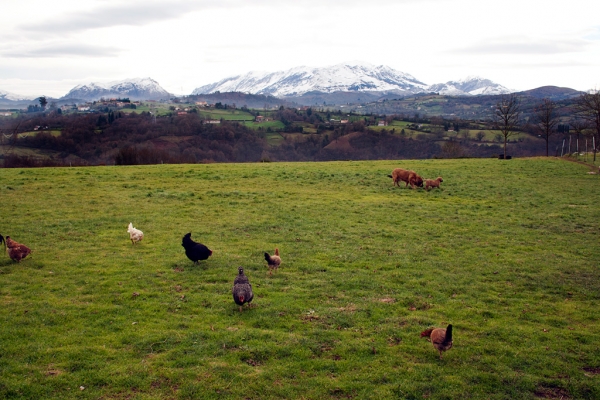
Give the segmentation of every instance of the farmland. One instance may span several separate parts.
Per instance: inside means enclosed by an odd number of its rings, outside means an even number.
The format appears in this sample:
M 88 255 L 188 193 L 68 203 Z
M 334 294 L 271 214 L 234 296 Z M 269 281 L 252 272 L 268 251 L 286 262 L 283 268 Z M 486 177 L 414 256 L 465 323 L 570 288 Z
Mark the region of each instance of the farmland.
M 504 134 L 490 116 L 480 119 L 481 115 L 460 116 L 437 106 L 450 104 L 452 109 L 478 107 L 493 112 L 498 96 L 468 99 L 434 95 L 393 100 L 385 99 L 371 104 L 376 108 L 369 112 L 365 109 L 314 107 L 273 107 L 265 101 L 263 108 L 248 109 L 241 97 L 241 109 L 234 103 L 211 103 L 190 98 L 161 102 L 120 103 L 107 101 L 90 103 L 90 110 L 80 112 L 72 108 L 63 112 L 57 109 L 27 113 L 0 119 L 0 163 L 7 167 L 172 163 L 251 162 L 263 160 L 280 161 L 312 161 L 494 157 L 504 153 Z M 539 100 L 530 96 L 522 96 L 523 108 L 520 123 L 512 132 L 507 132 L 506 153 L 514 157 L 528 157 L 542 155 L 567 156 L 572 159 L 585 160 L 593 157 L 593 145 L 599 141 L 593 128 L 574 118 L 583 118 L 574 99 L 564 99 L 555 105 L 562 111 L 555 121 L 558 125 L 546 135 L 536 123 L 535 108 Z M 149 155 L 124 159 L 121 153 L 130 151 Z M 416 108 L 409 112 L 401 107 L 412 103 Z M 432 105 L 433 109 L 421 110 L 427 104 Z
M 32 247 L 33 255 L 18 264 L 0 257 L 0 398 L 138 398 L 374 398 L 590 399 L 600 397 L 600 323 L 597 317 L 600 288 L 598 237 L 600 230 L 600 181 L 585 165 L 554 159 L 531 158 L 502 161 L 492 159 L 426 160 L 309 163 L 195 164 L 113 167 L 0 169 L 0 233 Z M 443 175 L 442 190 L 425 191 L 393 187 L 387 174 L 398 165 L 415 170 L 428 179 Z M 239 312 L 231 297 L 231 286 L 239 265 L 243 265 L 256 293 L 252 305 Z M 423 329 L 454 324 L 454 347 L 440 360 L 432 345 L 418 335 Z M 180 238 L 188 232 L 215 251 L 210 259 L 195 265 L 184 256 Z M 282 267 L 269 277 L 262 253 L 280 248 Z M 129 221 L 146 233 L 143 241 L 133 247 L 125 230 Z

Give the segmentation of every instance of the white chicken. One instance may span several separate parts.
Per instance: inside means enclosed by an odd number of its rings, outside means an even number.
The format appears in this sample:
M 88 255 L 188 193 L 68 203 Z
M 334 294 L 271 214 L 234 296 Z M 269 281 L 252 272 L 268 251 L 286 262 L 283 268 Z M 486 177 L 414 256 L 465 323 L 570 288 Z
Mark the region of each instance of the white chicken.
M 132 223 L 130 222 L 128 226 L 127 232 L 129 233 L 132 244 L 134 244 L 142 240 L 144 236 L 143 232 L 141 230 L 134 228 Z

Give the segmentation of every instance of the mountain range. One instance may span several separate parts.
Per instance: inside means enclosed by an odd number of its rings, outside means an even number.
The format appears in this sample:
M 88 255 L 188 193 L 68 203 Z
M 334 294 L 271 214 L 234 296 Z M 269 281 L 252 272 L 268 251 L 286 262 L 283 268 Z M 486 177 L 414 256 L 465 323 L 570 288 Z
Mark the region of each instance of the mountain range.
M 390 94 L 405 95 L 434 92 L 442 94 L 464 96 L 486 94 L 498 94 L 511 93 L 509 89 L 490 80 L 477 77 L 469 77 L 460 81 L 451 81 L 444 83 L 429 85 L 408 74 L 383 65 L 377 66 L 360 62 L 352 62 L 322 68 L 304 67 L 298 67 L 289 70 L 269 73 L 259 72 L 250 72 L 244 75 L 232 76 L 217 82 L 199 87 L 193 91 L 192 95 L 220 92 L 240 92 L 269 95 L 282 98 L 302 96 L 309 93 L 362 92 L 376 94 Z
M 441 95 L 462 96 L 496 95 L 515 92 L 490 80 L 475 76 L 471 76 L 461 80 L 429 85 L 408 74 L 383 65 L 377 66 L 362 62 L 350 62 L 322 68 L 308 67 L 297 67 L 285 71 L 271 72 L 250 72 L 243 75 L 232 76 L 194 89 L 191 96 L 203 96 L 235 92 L 251 95 L 267 96 L 301 104 L 341 104 L 374 101 L 384 98 L 391 98 L 424 93 L 437 93 Z M 97 100 L 101 98 L 126 97 L 132 100 L 162 100 L 175 97 L 150 78 L 135 78 L 115 82 L 82 84 L 75 87 L 57 101 L 73 102 Z M 0 106 L 14 106 L 32 102 L 36 99 L 6 92 L 0 90 Z M 578 92 L 568 88 L 547 89 L 557 96 L 570 96 Z M 527 95 L 529 91 L 519 92 Z
M 363 92 L 367 91 L 388 92 L 394 92 L 398 94 L 421 92 L 426 89 L 427 85 L 410 75 L 390 68 L 386 66 L 377 66 L 361 63 L 347 63 L 323 68 L 299 67 L 284 71 L 269 73 L 253 72 L 243 75 L 230 77 L 214 83 L 197 88 L 193 91 L 192 95 L 209 93 L 238 91 L 254 94 L 263 94 L 278 97 L 296 96 L 311 92 L 331 93 L 338 92 Z

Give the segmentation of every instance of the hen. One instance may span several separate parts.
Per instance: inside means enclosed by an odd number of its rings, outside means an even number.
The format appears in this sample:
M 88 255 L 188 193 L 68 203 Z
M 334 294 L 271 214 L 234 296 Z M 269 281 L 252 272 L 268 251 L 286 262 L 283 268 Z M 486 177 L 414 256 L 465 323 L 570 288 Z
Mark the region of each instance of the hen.
M 1 234 L 0 236 L 0 244 L 4 242 L 8 254 L 10 258 L 14 261 L 19 262 L 23 259 L 27 257 L 32 251 L 28 247 L 13 240 L 7 235 L 5 239 Z
M 269 275 L 271 275 L 273 269 L 278 269 L 281 263 L 281 259 L 279 255 L 279 251 L 276 247 L 275 252 L 272 256 L 265 252 L 264 255 L 266 262 L 267 260 L 269 271 Z
M 187 233 L 182 240 L 182 246 L 184 247 L 186 256 L 195 263 L 198 263 L 198 261 L 207 259 L 211 256 L 213 252 L 206 246 L 200 243 L 195 242 L 191 238 L 191 233 Z
M 452 348 L 453 343 L 452 336 L 452 326 L 453 325 L 449 324 L 446 329 L 440 328 L 430 328 L 426 330 L 421 333 L 421 337 L 430 337 L 431 342 L 435 348 L 439 351 L 440 355 L 440 359 L 442 359 L 442 352 L 446 351 Z
M 133 226 L 131 222 L 128 226 L 127 232 L 129 233 L 130 239 L 132 242 L 132 244 L 136 244 L 135 243 L 140 241 L 143 239 L 144 235 L 142 231 L 133 227 Z
M 244 273 L 243 267 L 238 267 L 238 274 L 235 279 L 232 291 L 233 297 L 236 304 L 240 306 L 240 311 L 241 313 L 243 304 L 248 303 L 248 304 L 253 300 L 253 296 L 252 287 L 247 276 Z

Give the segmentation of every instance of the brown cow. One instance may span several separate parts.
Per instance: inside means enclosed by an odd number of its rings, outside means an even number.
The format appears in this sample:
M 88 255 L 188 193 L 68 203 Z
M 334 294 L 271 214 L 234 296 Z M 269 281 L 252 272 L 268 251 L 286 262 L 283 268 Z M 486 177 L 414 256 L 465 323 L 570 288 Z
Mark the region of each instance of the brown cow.
M 406 187 L 410 184 L 413 189 L 417 186 L 419 187 L 423 187 L 423 180 L 415 171 L 402 169 L 401 168 L 397 168 L 392 171 L 392 175 L 388 175 L 388 177 L 392 178 L 395 186 L 399 186 L 399 182 L 402 181 L 406 183 L 405 186 Z

